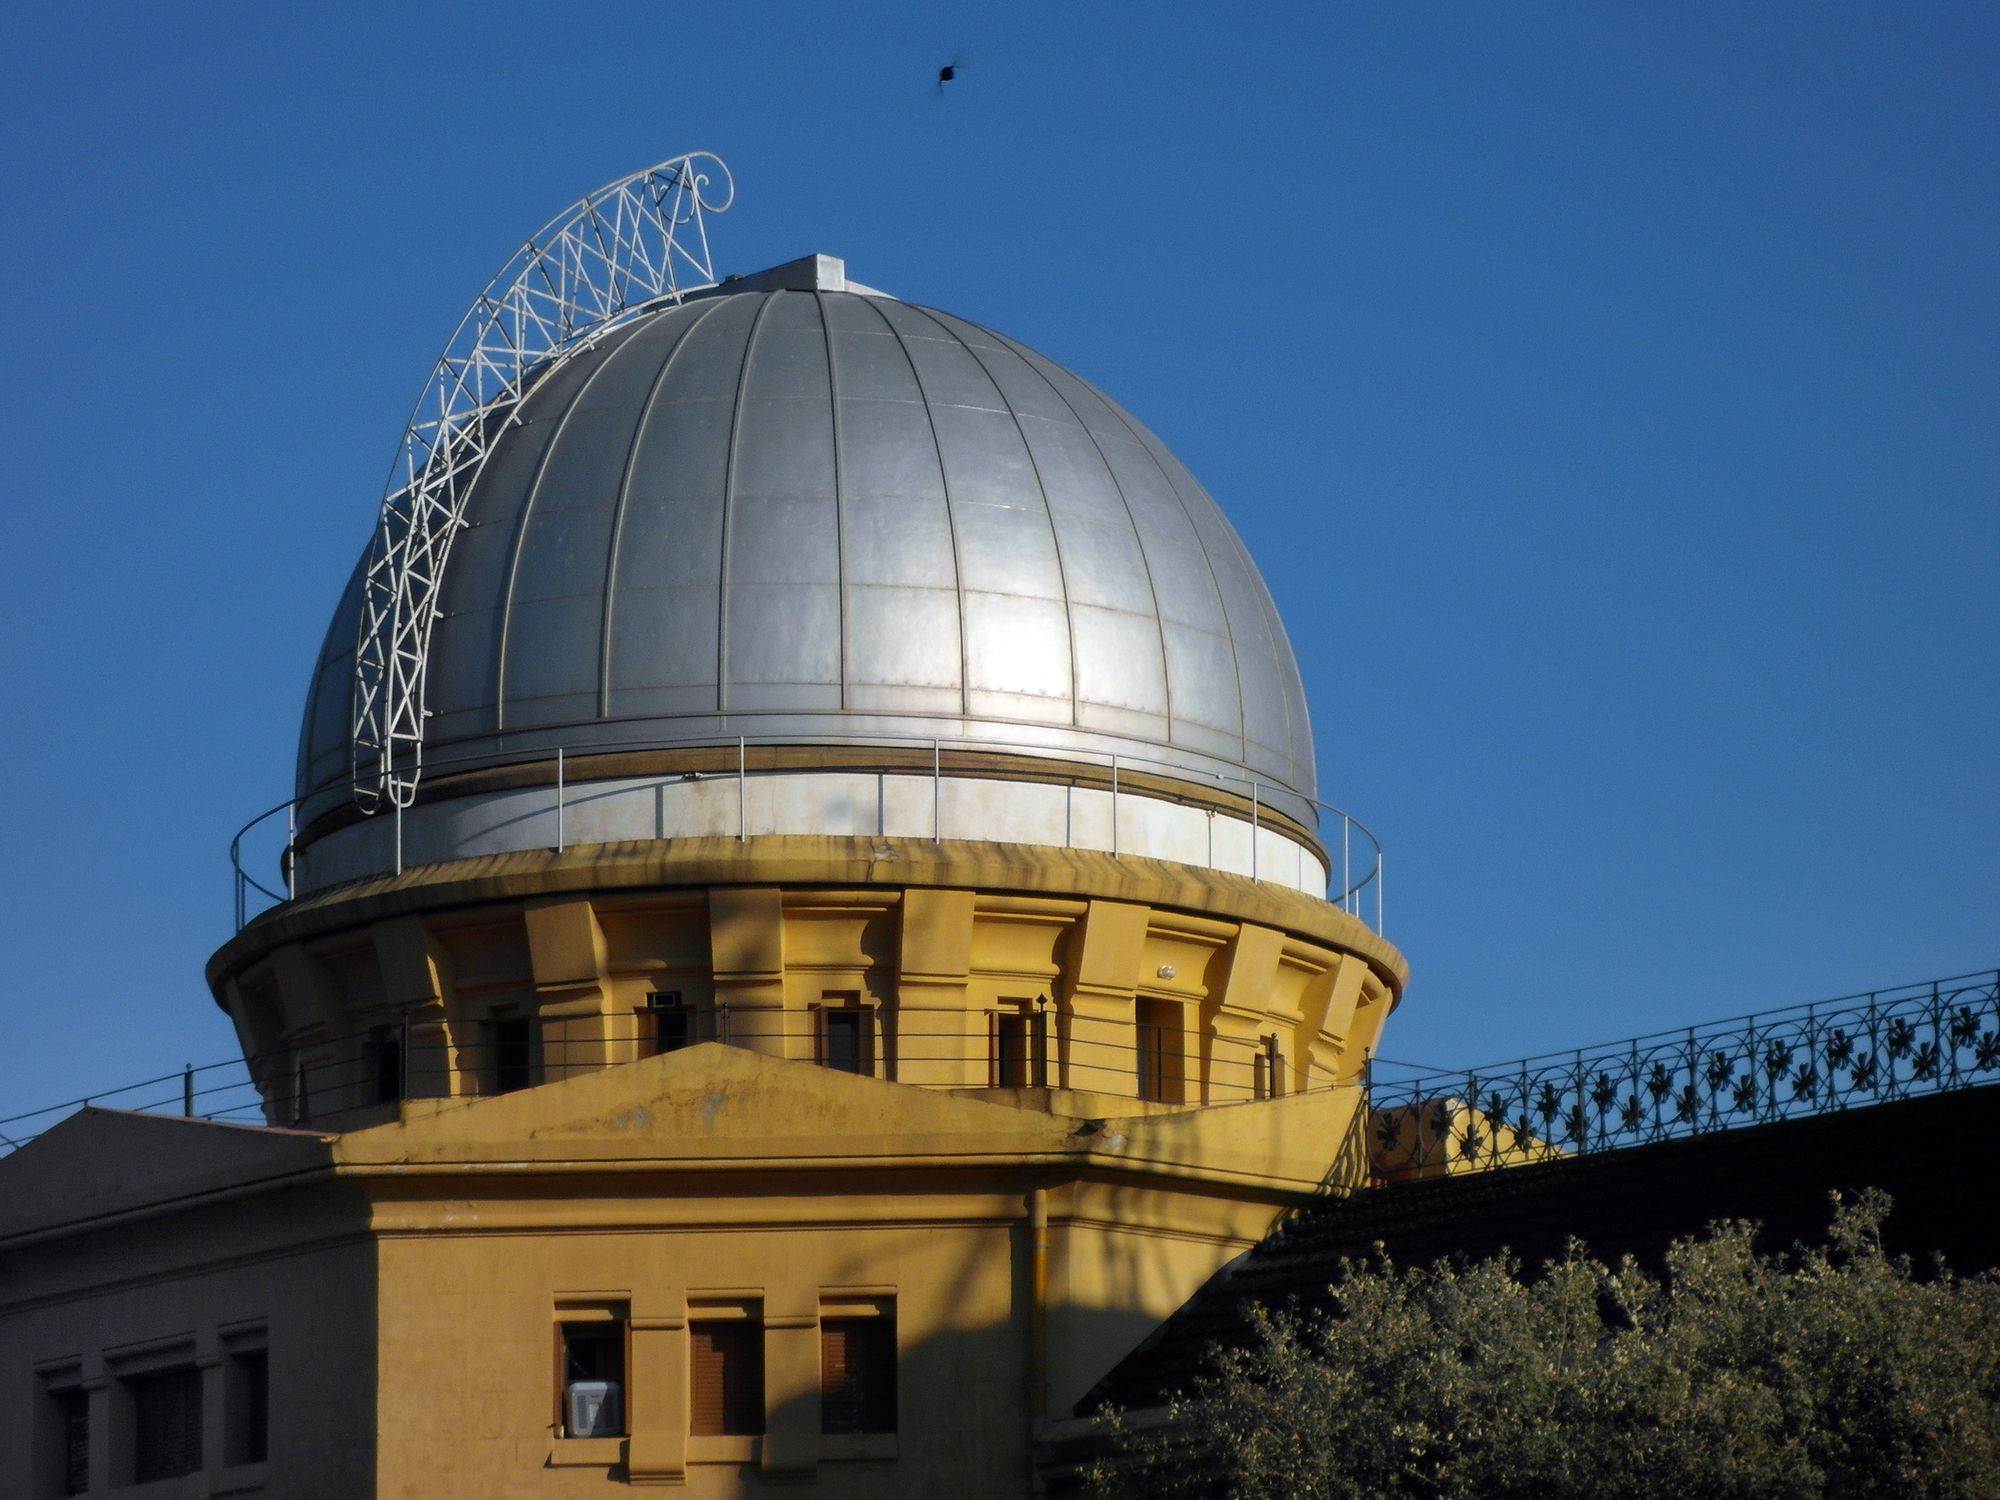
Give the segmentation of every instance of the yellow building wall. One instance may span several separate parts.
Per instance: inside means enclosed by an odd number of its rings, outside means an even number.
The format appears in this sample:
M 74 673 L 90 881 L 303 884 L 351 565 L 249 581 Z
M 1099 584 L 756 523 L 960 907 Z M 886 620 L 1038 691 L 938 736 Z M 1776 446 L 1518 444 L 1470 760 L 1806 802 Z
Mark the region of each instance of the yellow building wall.
M 623 1229 L 397 1236 L 382 1244 L 379 1495 L 419 1500 L 445 1494 L 562 1496 L 604 1493 L 607 1479 L 682 1486 L 688 1495 L 731 1496 L 777 1485 L 827 1496 L 932 1495 L 1017 1496 L 1027 1492 L 1026 1311 L 1020 1303 L 1021 1228 L 1003 1201 L 945 1193 L 848 1202 L 834 1219 L 826 1202 L 776 1196 L 735 1204 L 709 1197 L 684 1199 Z M 893 1297 L 898 1333 L 898 1433 L 885 1437 L 824 1436 L 820 1430 L 819 1317 L 823 1301 Z M 687 1318 L 716 1303 L 756 1305 L 764 1323 L 766 1433 L 758 1439 L 688 1435 Z M 555 1426 L 556 1359 L 552 1329 L 565 1302 L 629 1306 L 628 1439 L 563 1439 Z M 423 1420 L 411 1420 L 431 1390 L 442 1393 Z
M 256 1062 L 273 1122 L 304 1116 L 329 1131 L 337 1181 L 368 1204 L 367 1373 L 329 1369 L 344 1401 L 365 1400 L 370 1492 L 390 1497 L 568 1495 L 655 1484 L 718 1497 L 778 1487 L 833 1496 L 1027 1494 L 1034 1421 L 1066 1413 L 1114 1363 L 1288 1210 L 1366 1179 L 1354 1146 L 1366 1059 L 1406 977 L 1399 953 L 1327 903 L 1224 875 L 1081 851 L 834 838 L 593 848 L 433 867 L 293 903 L 250 927 L 211 961 L 210 980 Z M 820 1431 L 820 1321 L 826 1309 L 893 1299 L 898 1332 L 898 1431 L 862 1438 Z M 767 1428 L 755 1440 L 689 1434 L 689 1315 L 723 1305 L 761 1318 Z M 557 1325 L 566 1306 L 624 1315 L 628 1435 L 571 1440 L 560 1433 Z M 861 1077 L 821 1067 L 832 1010 L 865 1013 L 869 1043 Z M 695 1047 L 648 1057 L 646 1006 L 668 992 L 694 1014 Z M 1046 1075 L 1002 1087 L 1000 1032 L 1027 1022 L 1047 1038 Z M 533 1026 L 526 1088 L 497 1089 L 495 1027 L 509 1018 Z M 404 1099 L 376 1098 L 383 1036 L 400 1057 Z
M 1264 1236 L 1282 1212 L 1327 1190 L 1330 1137 L 1355 1114 L 1356 1097 L 1328 1092 L 1257 1103 L 1120 1116 L 1069 1116 L 854 1077 L 797 1061 L 709 1045 L 500 1099 L 413 1107 L 405 1124 L 340 1137 L 341 1168 L 371 1193 L 381 1249 L 378 1396 L 381 1495 L 420 1496 L 448 1480 L 452 1493 L 568 1495 L 615 1482 L 684 1485 L 693 1494 L 736 1495 L 784 1484 L 827 1495 L 1017 1495 L 1025 1493 L 1033 1418 L 1062 1412 L 1221 1266 Z M 850 1438 L 820 1432 L 818 1319 L 828 1303 L 893 1298 L 898 1334 L 899 1419 L 894 1437 Z M 762 1313 L 767 1431 L 755 1441 L 689 1435 L 687 1320 L 716 1300 Z M 618 1307 L 629 1313 L 629 1435 L 617 1440 L 568 1440 L 558 1432 L 555 1332 L 564 1306 Z M 1036 1213 L 1046 1224 L 1047 1261 L 1037 1302 Z M 1057 1095 L 1062 1105 L 1093 1103 L 1102 1096 Z
M 250 928 L 211 962 L 211 982 L 248 1042 L 294 1059 L 289 1069 L 265 1070 L 271 1119 L 356 1129 L 391 1117 L 377 1102 L 370 1050 L 389 1032 L 406 1051 L 409 1094 L 460 1098 L 495 1091 L 496 1022 L 526 1017 L 536 1028 L 531 1082 L 551 1081 L 644 1055 L 654 994 L 678 996 L 696 1036 L 808 1062 L 821 1056 L 829 1010 L 863 1012 L 872 1074 L 932 1088 L 995 1087 L 998 1030 L 1008 1017 L 1032 1017 L 1050 1086 L 1187 1106 L 1339 1086 L 1358 1076 L 1405 978 L 1401 955 L 1328 903 L 1234 877 L 1081 851 L 994 845 L 872 848 L 864 885 L 833 882 L 855 872 L 849 840 L 776 838 L 681 851 L 642 863 L 657 878 L 733 875 L 732 883 L 626 886 L 622 846 L 438 867 L 294 905 L 284 918 Z
M 1358 1118 L 1358 1093 L 1327 1089 L 1254 1102 L 1177 1109 L 1075 1091 L 921 1089 L 711 1043 L 499 1097 L 416 1100 L 376 1127 L 323 1136 L 146 1119 L 176 1145 L 147 1160 L 114 1134 L 64 1157 L 47 1139 L 6 1165 L 50 1202 L 85 1168 L 154 1194 L 143 1237 L 92 1227 L 108 1200 L 85 1198 L 77 1224 L 0 1260 L 9 1414 L 34 1410 L 34 1383 L 73 1362 L 79 1379 L 164 1343 L 210 1362 L 250 1329 L 270 1348 L 272 1461 L 257 1472 L 203 1474 L 212 1492 L 298 1496 L 562 1496 L 636 1484 L 731 1496 L 777 1487 L 835 1496 L 1023 1495 L 1034 1419 L 1064 1414 L 1111 1366 L 1280 1216 L 1345 1180 L 1335 1144 Z M 887 1299 L 897 1320 L 897 1432 L 856 1438 L 820 1431 L 820 1318 Z M 755 1439 L 690 1435 L 689 1319 L 719 1303 L 760 1316 L 767 1430 Z M 559 1433 L 556 1325 L 576 1307 L 626 1316 L 628 1436 L 570 1440 Z M 314 1180 L 274 1193 L 261 1158 L 218 1159 L 208 1179 L 190 1184 L 180 1142 L 220 1141 L 291 1151 Z
M 819 1495 L 1022 1495 L 1031 1416 L 1062 1413 L 1221 1266 L 1264 1236 L 1281 1210 L 1266 1197 L 1233 1200 L 1159 1189 L 1064 1185 L 1051 1193 L 1046 1394 L 1037 1400 L 1031 1354 L 1031 1241 L 1025 1194 L 1006 1190 L 1018 1174 L 996 1169 L 984 1194 L 965 1184 L 855 1196 L 678 1192 L 667 1202 L 607 1195 L 588 1204 L 588 1227 L 562 1225 L 587 1213 L 577 1202 L 461 1199 L 449 1205 L 454 1227 L 429 1227 L 434 1209 L 409 1212 L 382 1243 L 378 1383 L 381 1495 L 424 1497 L 446 1476 L 458 1493 L 554 1496 L 592 1492 L 608 1478 L 686 1485 L 691 1493 L 721 1496 L 810 1481 Z M 823 1303 L 893 1297 L 899 1338 L 899 1432 L 888 1439 L 857 1439 L 820 1433 L 818 1320 Z M 686 1323 L 691 1311 L 715 1301 L 757 1303 L 765 1321 L 767 1435 L 756 1441 L 688 1436 Z M 629 1308 L 629 1438 L 618 1441 L 564 1439 L 557 1430 L 554 1327 L 566 1305 Z

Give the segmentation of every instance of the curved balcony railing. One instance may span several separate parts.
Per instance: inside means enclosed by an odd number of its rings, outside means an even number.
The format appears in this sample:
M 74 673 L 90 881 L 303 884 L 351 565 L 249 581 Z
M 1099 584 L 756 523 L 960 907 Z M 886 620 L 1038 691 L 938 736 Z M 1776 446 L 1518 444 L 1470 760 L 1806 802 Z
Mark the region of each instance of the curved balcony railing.
M 1419 1071 L 1415 1075 L 1385 1080 L 1380 1062 L 1371 1076 L 1372 1150 L 1378 1175 L 1393 1179 L 1463 1172 L 1701 1134 L 2000 1082 L 2000 971 L 1988 971 L 1756 1014 L 1564 1053 L 1552 1053 L 1465 1071 Z
M 737 794 L 737 837 L 746 837 L 745 787 L 756 777 L 788 773 L 751 766 L 748 751 L 767 747 L 823 744 L 851 751 L 898 748 L 929 751 L 932 792 L 931 838 L 951 837 L 942 820 L 941 784 L 955 775 L 944 761 L 945 752 L 968 750 L 1096 766 L 1108 771 L 1112 807 L 1110 854 L 1119 854 L 1119 799 L 1146 795 L 1119 790 L 1121 772 L 1163 775 L 1188 784 L 1202 779 L 1178 764 L 1141 756 L 1070 750 L 1046 752 L 999 740 L 871 735 L 865 743 L 788 735 L 674 743 L 591 744 L 585 755 L 688 749 L 735 750 Z M 1275 806 L 1301 802 L 1311 807 L 1331 868 L 1325 898 L 1381 935 L 1383 931 L 1383 850 L 1373 830 L 1339 807 L 1257 779 L 1216 773 L 1211 779 L 1219 789 L 1236 793 L 1249 803 L 1251 879 L 1258 879 L 1257 836 Z M 238 931 L 264 911 L 293 899 L 299 804 L 289 799 L 258 814 L 237 831 L 229 846 L 235 926 Z M 550 793 L 556 849 L 564 848 L 564 808 L 586 783 L 566 782 L 564 765 L 575 758 L 559 746 L 538 754 L 556 766 Z M 458 763 L 430 761 L 432 777 L 493 765 L 492 757 L 468 757 Z M 401 805 L 392 805 L 379 814 L 395 823 L 395 871 L 401 871 Z M 875 768 L 900 775 L 913 774 L 907 764 Z M 271 870 L 272 885 L 249 873 L 251 867 Z M 842 770 L 867 770 L 866 763 L 843 761 Z M 680 781 L 678 772 L 660 775 L 661 785 Z
M 802 1017 L 723 1005 L 672 1011 L 683 1023 L 670 1031 L 658 1011 L 610 1013 L 593 1019 L 580 1036 L 537 1022 L 509 1038 L 492 1019 L 459 1018 L 443 1026 L 414 1026 L 407 1012 L 389 1022 L 262 1052 L 196 1065 L 0 1118 L 0 1157 L 28 1143 L 79 1108 L 96 1107 L 242 1124 L 270 1124 L 338 1131 L 384 1123 L 406 1100 L 452 1106 L 591 1074 L 703 1042 L 912 1086 L 963 1093 L 985 1090 L 1059 1090 L 1131 1100 L 1143 1111 L 1362 1089 L 1359 1076 L 1336 1074 L 1318 1057 L 1287 1055 L 1275 1034 L 1252 1041 L 1194 1028 L 1134 1027 L 1126 1040 L 1077 1033 L 1045 1005 L 1027 1017 L 1011 1044 L 989 1038 L 984 1056 L 958 1038 L 900 1034 L 894 1010 L 870 1010 L 843 1050 L 825 1026 Z M 1343 1159 L 1360 1165 L 1358 1140 Z

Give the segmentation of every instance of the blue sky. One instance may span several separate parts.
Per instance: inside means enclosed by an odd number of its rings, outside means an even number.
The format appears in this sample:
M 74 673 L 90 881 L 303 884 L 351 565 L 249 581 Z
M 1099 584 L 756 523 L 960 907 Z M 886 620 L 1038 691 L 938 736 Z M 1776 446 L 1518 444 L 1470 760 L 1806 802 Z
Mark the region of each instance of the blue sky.
M 1315 714 L 1323 794 L 1374 825 L 1389 848 L 1388 930 L 1416 972 L 1387 1053 L 1461 1065 L 2000 963 L 2000 360 L 2000 11 L 1986 5 L 1481 5 L 1457 1 L 1359 6 L 730 6 L 39 7 L 14 19 L 0 74 L 0 224 L 16 352 L 4 392 L 0 693 L 15 768 L 6 821 L 0 1115 L 233 1051 L 200 969 L 231 928 L 224 846 L 242 819 L 285 796 L 307 673 L 340 584 L 362 545 L 409 402 L 460 311 L 519 239 L 584 190 L 682 149 L 714 149 L 734 167 L 739 203 L 713 226 L 721 264 L 745 271 L 815 250 L 846 256 L 856 278 L 1004 329 L 1102 384 L 1166 438 L 1235 519 L 1287 618 Z M 954 57 L 966 67 L 942 99 L 928 81 Z

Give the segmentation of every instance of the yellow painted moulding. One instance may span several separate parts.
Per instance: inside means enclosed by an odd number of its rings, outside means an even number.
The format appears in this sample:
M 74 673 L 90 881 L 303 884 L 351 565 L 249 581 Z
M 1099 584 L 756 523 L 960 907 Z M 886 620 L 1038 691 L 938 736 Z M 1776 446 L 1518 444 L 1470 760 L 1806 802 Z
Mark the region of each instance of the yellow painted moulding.
M 422 866 L 308 895 L 260 915 L 211 957 L 205 974 L 218 1003 L 228 980 L 275 947 L 390 917 L 539 896 L 657 888 L 755 886 L 977 889 L 984 892 L 1071 896 L 1130 902 L 1275 927 L 1363 958 L 1399 1001 L 1410 971 L 1402 953 L 1359 920 L 1323 899 L 1243 876 L 1150 858 L 1038 845 L 912 838 L 764 834 L 743 842 L 732 837 L 624 841 L 554 850 L 519 851 Z

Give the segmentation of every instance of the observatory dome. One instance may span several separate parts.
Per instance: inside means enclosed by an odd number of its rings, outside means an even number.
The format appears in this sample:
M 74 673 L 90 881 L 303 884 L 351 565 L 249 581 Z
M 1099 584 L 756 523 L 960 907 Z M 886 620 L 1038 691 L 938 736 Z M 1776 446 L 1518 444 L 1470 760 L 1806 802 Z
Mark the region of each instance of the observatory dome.
M 425 684 L 425 774 L 582 753 L 756 740 L 851 744 L 942 741 L 1052 756 L 1126 757 L 1135 769 L 1240 789 L 1253 778 L 1267 800 L 1309 819 L 1316 770 L 1300 674 L 1275 607 L 1244 546 L 1211 497 L 1153 434 L 1092 384 L 1008 337 L 942 311 L 769 272 L 637 318 L 555 365 L 526 392 L 476 482 L 445 573 Z M 320 653 L 302 732 L 297 791 L 307 820 L 348 797 L 351 699 L 361 573 L 356 570 Z

